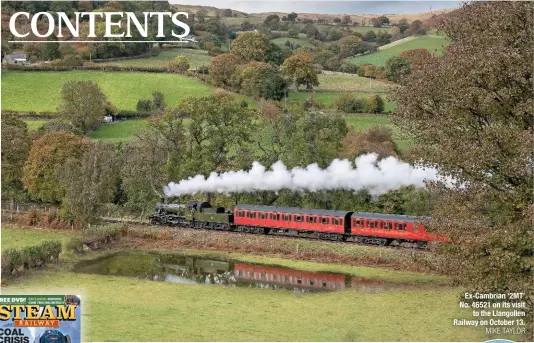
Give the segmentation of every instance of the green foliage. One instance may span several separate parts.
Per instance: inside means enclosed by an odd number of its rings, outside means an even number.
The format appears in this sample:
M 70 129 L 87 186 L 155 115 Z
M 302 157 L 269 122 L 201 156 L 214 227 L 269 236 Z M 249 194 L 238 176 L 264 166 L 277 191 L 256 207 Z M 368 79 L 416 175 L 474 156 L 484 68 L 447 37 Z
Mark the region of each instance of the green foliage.
M 405 77 L 411 72 L 411 65 L 407 58 L 400 56 L 394 56 L 386 61 L 385 70 L 386 75 L 389 80 L 399 83 Z
M 25 269 L 39 266 L 52 261 L 58 261 L 62 248 L 61 240 L 53 240 L 51 241 L 45 241 L 39 245 L 31 246 L 17 249 L 13 248 L 6 249 L 2 251 L 2 276 L 10 276 Z
M 174 60 L 170 61 L 169 62 L 167 68 L 168 71 L 172 73 L 177 73 L 182 74 L 188 71 L 190 67 L 190 66 L 185 56 L 176 56 Z
M 283 64 L 281 69 L 282 75 L 284 75 L 290 84 L 294 84 L 297 88 L 301 85 L 305 85 L 307 89 L 313 89 L 314 86 L 319 86 L 319 82 L 316 71 L 314 67 L 311 54 L 304 52 L 298 52 L 286 59 Z
M 81 56 L 77 54 L 70 54 L 64 56 L 61 61 L 61 64 L 68 67 L 73 67 L 82 66 L 83 64 L 83 60 Z
M 141 99 L 139 100 L 138 101 L 136 107 L 136 111 L 143 114 L 147 114 L 152 113 L 153 105 L 151 100 Z
M 112 224 L 114 225 L 98 226 L 92 226 L 70 240 L 69 241 L 66 246 L 67 249 L 77 253 L 82 253 L 85 245 L 93 249 L 116 242 L 120 239 L 120 237 L 126 234 L 127 227 L 122 224 Z
M 27 126 L 25 122 L 13 115 L 2 113 L 1 130 L 2 134 L 1 141 L 2 150 L 1 161 L 1 179 L 2 199 L 20 199 L 23 197 L 22 170 L 25 162 L 29 154 L 31 144 Z
M 240 75 L 241 81 L 241 85 L 240 85 L 242 93 L 251 96 L 258 98 L 262 97 L 266 99 L 272 99 L 279 100 L 286 94 L 287 88 L 287 84 L 275 68 L 268 64 L 257 62 L 252 62 L 242 67 Z
M 38 128 L 39 133 L 60 132 L 80 133 L 71 123 L 63 120 L 49 120 L 51 121 L 46 121 L 42 126 Z
M 245 32 L 240 34 L 231 44 L 231 52 L 244 62 L 253 61 L 264 61 L 266 53 L 269 47 L 269 38 L 265 35 L 261 33 L 257 32 Z
M 335 105 L 336 109 L 345 113 L 362 113 L 366 112 L 366 106 L 364 100 L 349 93 L 345 93 L 347 94 L 342 94 L 335 99 Z
M 76 220 L 84 224 L 96 222 L 99 218 L 104 204 L 113 201 L 116 188 L 116 176 L 118 168 L 115 154 L 111 147 L 104 143 L 98 142 L 92 144 L 81 158 L 71 158 L 67 160 L 62 171 L 58 176 L 66 191 L 61 205 L 64 216 L 72 221 Z
M 61 92 L 61 103 L 58 110 L 62 118 L 72 123 L 77 128 L 86 133 L 94 128 L 105 115 L 106 98 L 96 83 L 89 81 L 69 81 L 63 85 Z

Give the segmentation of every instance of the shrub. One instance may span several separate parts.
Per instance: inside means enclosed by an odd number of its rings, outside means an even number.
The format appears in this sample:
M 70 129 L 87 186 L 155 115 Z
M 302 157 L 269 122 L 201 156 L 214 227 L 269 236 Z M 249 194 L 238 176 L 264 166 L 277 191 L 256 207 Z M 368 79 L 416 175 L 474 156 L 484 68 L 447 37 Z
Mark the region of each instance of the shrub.
M 138 100 L 136 107 L 137 112 L 145 114 L 150 114 L 152 111 L 152 101 L 150 100 L 144 100 L 140 99 L 142 100 Z
M 355 74 L 357 74 L 359 69 L 357 65 L 348 61 L 344 61 L 340 66 L 338 70 L 341 72 Z
M 71 250 L 77 253 L 83 252 L 83 247 L 85 245 L 92 249 L 96 249 L 103 245 L 111 243 L 119 240 L 121 236 L 127 234 L 127 227 L 121 224 L 112 224 L 114 225 L 100 226 L 93 226 L 86 230 L 81 234 L 74 237 L 67 243 L 67 249 Z
M 337 110 L 347 113 L 364 113 L 367 107 L 364 100 L 358 98 L 352 94 L 342 94 L 336 98 L 334 104 Z
M 43 265 L 46 263 L 53 261 L 58 261 L 62 248 L 61 242 L 57 240 L 46 241 L 41 244 L 20 249 L 5 249 L 2 253 L 2 275 L 9 276 L 21 270 Z
M 43 133 L 52 132 L 70 132 L 74 133 L 81 134 L 81 132 L 75 128 L 72 124 L 66 121 L 62 120 L 50 120 L 45 123 L 40 127 L 38 131 Z
M 378 95 L 372 95 L 367 101 L 367 107 L 366 112 L 371 113 L 382 113 L 384 110 L 384 100 Z
M 187 60 L 184 56 L 177 56 L 174 60 L 170 61 L 169 62 L 167 69 L 168 72 L 173 73 L 178 73 L 182 74 L 189 70 L 190 66 Z
M 76 54 L 71 54 L 64 56 L 61 62 L 61 63 L 63 66 L 72 67 L 82 66 L 84 62 L 81 56 Z

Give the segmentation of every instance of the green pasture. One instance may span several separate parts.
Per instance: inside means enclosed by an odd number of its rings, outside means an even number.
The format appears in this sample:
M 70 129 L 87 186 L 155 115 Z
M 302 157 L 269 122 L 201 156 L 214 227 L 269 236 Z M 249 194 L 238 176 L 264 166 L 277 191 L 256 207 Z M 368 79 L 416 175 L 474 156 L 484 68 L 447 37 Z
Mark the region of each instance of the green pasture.
M 439 55 L 443 54 L 444 49 L 449 43 L 447 38 L 440 36 L 422 36 L 408 41 L 404 43 L 396 45 L 386 49 L 380 50 L 376 52 L 351 58 L 350 61 L 359 65 L 364 64 L 372 64 L 382 66 L 384 66 L 386 62 L 390 57 L 399 55 L 402 52 L 407 50 L 424 48 Z
M 280 46 L 285 46 L 286 42 L 288 41 L 294 46 L 298 45 L 297 44 L 301 47 L 313 47 L 306 38 L 302 38 L 284 37 L 278 37 L 280 38 L 275 38 L 271 40 L 274 43 Z
M 23 248 L 28 246 L 37 245 L 48 240 L 61 240 L 65 244 L 73 236 L 74 232 L 70 231 L 55 231 L 39 229 L 22 229 L 9 225 L 3 225 L 1 229 L 1 245 L 2 249 L 11 248 Z
M 179 56 L 184 56 L 190 65 L 190 69 L 194 69 L 197 67 L 209 65 L 211 61 L 212 57 L 208 55 L 207 51 L 192 49 L 177 49 L 179 48 L 160 52 L 157 56 L 135 59 L 98 63 L 98 65 L 129 67 L 166 67 L 169 61 Z
M 46 112 L 55 112 L 60 102 L 60 92 L 63 84 L 69 81 L 93 81 L 98 84 L 107 98 L 120 109 L 129 110 L 135 110 L 138 99 L 151 99 L 153 91 L 159 91 L 165 95 L 165 101 L 168 106 L 174 106 L 183 98 L 193 96 L 201 96 L 210 94 L 214 87 L 201 81 L 176 74 L 129 72 L 74 71 L 56 72 L 23 72 L 3 71 L 2 76 L 2 108 L 6 110 Z
M 342 94 L 341 92 L 299 92 L 291 91 L 288 96 L 289 100 L 302 101 L 309 99 L 313 94 L 316 100 L 317 101 L 327 107 L 333 105 L 335 102 L 336 98 Z M 389 100 L 386 95 L 381 94 L 381 96 L 384 101 L 384 112 L 390 112 L 394 111 L 396 106 L 394 102 Z M 375 94 L 363 93 L 356 92 L 351 94 L 357 95 L 359 97 L 367 99 Z
M 354 74 L 334 73 L 336 74 L 327 73 L 323 73 L 318 75 L 318 78 L 320 85 L 314 89 L 318 92 L 351 92 L 360 93 L 383 94 L 390 92 L 396 85 L 388 82 L 362 77 Z

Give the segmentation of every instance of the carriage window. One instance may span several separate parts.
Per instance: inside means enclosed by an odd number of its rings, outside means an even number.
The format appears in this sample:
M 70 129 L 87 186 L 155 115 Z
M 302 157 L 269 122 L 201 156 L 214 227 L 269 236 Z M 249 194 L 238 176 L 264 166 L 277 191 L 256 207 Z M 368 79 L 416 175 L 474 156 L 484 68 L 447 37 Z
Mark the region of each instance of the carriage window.
M 382 229 L 386 228 L 384 226 L 385 223 L 384 222 L 380 222 L 379 226 L 380 225 L 379 227 Z
M 282 220 L 287 221 L 289 221 L 289 216 L 287 215 L 282 215 Z
M 394 229 L 397 230 L 401 230 L 398 223 L 395 223 L 394 225 Z
M 267 214 L 261 213 L 260 214 L 260 218 L 262 219 L 266 219 L 267 218 L 266 215 Z
M 390 222 L 383 222 L 383 228 L 389 230 L 391 230 L 392 227 Z
M 276 214 L 276 220 L 280 220 L 280 214 Z
M 295 221 L 298 222 L 302 222 L 302 217 L 300 216 L 294 216 Z
M 324 224 L 329 224 L 329 218 L 323 217 L 321 219 L 321 223 Z
M 377 222 L 373 221 L 369 221 L 371 222 L 368 222 L 368 226 L 373 229 L 376 228 L 377 228 Z

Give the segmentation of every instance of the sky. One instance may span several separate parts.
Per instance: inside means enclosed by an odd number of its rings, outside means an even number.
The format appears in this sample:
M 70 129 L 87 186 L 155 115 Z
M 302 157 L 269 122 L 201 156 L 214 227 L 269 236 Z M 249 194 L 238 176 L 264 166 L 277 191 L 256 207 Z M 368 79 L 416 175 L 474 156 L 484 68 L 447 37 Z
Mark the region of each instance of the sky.
M 426 12 L 430 10 L 436 10 L 460 7 L 461 1 L 442 1 L 440 0 L 432 1 L 347 1 L 327 0 L 319 1 L 315 0 L 309 1 L 292 1 L 274 0 L 268 1 L 260 0 L 246 1 L 224 0 L 170 0 L 171 3 L 176 4 L 198 5 L 211 6 L 219 8 L 228 8 L 248 13 L 273 12 L 321 13 L 326 14 L 405 14 Z

